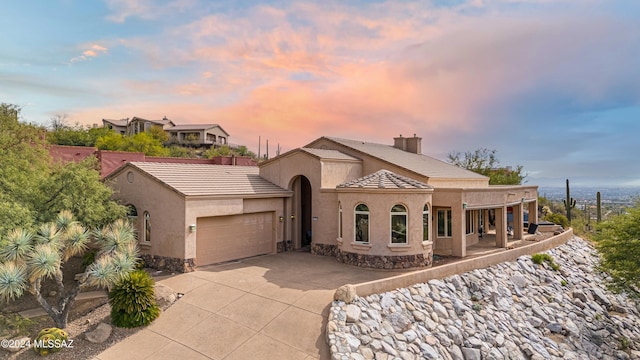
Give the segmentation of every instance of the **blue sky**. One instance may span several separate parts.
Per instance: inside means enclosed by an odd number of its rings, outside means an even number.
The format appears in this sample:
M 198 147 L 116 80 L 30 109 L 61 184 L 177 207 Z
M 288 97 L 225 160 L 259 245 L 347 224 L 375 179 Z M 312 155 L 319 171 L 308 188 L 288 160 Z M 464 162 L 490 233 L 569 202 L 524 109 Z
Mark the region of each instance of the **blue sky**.
M 220 123 L 231 135 L 231 141 L 257 151 L 259 137 L 288 151 L 324 135 L 392 144 L 392 136 L 416 134 L 423 137 L 423 153 L 444 159 L 449 152 L 483 148 L 496 149 L 502 165 L 523 165 L 530 184 L 563 186 L 567 177 L 577 185 L 640 186 L 640 140 L 640 1 L 556 0 L 358 1 L 274 1 L 126 0 L 85 1 L 75 0 L 26 1 L 8 0 L 0 14 L 0 101 L 23 106 L 23 120 L 47 125 L 53 115 L 66 114 L 71 122 L 101 125 L 101 119 L 133 117 L 158 118 L 166 116 L 178 123 Z

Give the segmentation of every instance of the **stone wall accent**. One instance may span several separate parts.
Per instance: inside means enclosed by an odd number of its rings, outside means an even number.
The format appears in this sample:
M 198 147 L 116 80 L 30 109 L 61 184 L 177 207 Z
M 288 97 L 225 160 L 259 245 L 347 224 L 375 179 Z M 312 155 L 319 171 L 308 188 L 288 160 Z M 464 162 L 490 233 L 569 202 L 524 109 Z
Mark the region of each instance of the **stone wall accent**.
M 363 254 L 342 251 L 338 249 L 338 253 L 336 257 L 339 262 L 350 265 L 367 268 L 382 269 L 404 269 L 422 267 L 431 267 L 433 258 L 433 254 L 430 250 L 426 256 L 423 254 L 408 255 L 392 256 L 386 256 Z
M 310 252 L 315 255 L 330 256 L 337 257 L 338 252 L 340 251 L 337 245 L 329 244 L 312 243 Z
M 281 253 L 287 251 L 292 251 L 293 249 L 293 245 L 291 240 L 289 240 L 285 242 L 277 242 L 277 249 L 276 247 L 277 253 Z
M 184 259 L 167 257 L 147 254 L 143 254 L 140 256 L 143 261 L 145 267 L 172 272 L 179 272 L 183 273 L 195 271 L 195 259 Z

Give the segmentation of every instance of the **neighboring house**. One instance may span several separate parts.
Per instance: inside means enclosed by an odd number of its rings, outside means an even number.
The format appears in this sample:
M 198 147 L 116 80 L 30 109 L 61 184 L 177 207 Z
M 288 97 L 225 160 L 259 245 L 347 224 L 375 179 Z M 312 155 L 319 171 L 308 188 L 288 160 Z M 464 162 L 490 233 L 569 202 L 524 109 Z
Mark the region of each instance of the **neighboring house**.
M 120 200 L 135 207 L 143 242 L 148 231 L 144 222 L 150 218 L 154 234 L 143 249 L 148 265 L 187 272 L 193 267 L 255 255 L 309 247 L 311 253 L 334 256 L 341 262 L 371 268 L 403 268 L 431 266 L 434 252 L 465 258 L 468 246 L 478 243 L 481 233 L 493 228 L 496 247 L 506 248 L 511 226 L 514 240 L 523 238 L 525 212 L 529 212 L 529 221 L 537 224 L 537 186 L 489 186 L 487 177 L 421 154 L 421 138 L 415 136 L 410 138 L 395 137 L 394 146 L 326 137 L 320 138 L 307 145 L 261 163 L 258 170 L 211 165 L 129 163 L 108 177 Z
M 219 146 L 228 144 L 228 139 L 229 135 L 222 127 L 217 124 L 189 124 L 185 125 L 178 125 L 167 129 L 169 136 L 169 142 L 185 145 L 195 144 L 198 145 L 217 145 Z
M 127 118 L 125 119 L 121 119 L 117 120 L 111 119 L 102 119 L 103 125 L 103 127 L 108 128 L 114 131 L 123 135 L 127 134 L 127 128 L 129 123 L 129 119 Z
M 220 146 L 229 144 L 229 135 L 219 124 L 192 124 L 176 125 L 170 120 L 165 117 L 160 120 L 150 120 L 134 116 L 131 120 L 129 118 L 117 120 L 109 119 L 102 119 L 104 127 L 111 129 L 123 135 L 130 134 L 135 134 L 147 131 L 152 127 L 160 127 L 167 133 L 170 142 L 182 145 L 211 146 Z

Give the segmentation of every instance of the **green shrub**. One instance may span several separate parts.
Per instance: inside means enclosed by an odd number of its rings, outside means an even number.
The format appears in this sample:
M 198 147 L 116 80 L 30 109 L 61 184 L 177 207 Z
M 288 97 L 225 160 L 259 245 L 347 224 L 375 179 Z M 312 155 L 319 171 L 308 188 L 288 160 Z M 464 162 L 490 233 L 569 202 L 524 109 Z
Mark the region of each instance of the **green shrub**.
M 557 213 L 550 213 L 552 214 L 547 214 L 544 218 L 544 220 L 552 222 L 555 224 L 561 225 L 565 229 L 569 227 L 569 222 L 568 218 L 564 215 Z
M 34 351 L 40 355 L 43 356 L 49 355 L 51 353 L 57 352 L 63 349 L 65 344 L 68 344 L 68 333 L 61 329 L 53 327 L 54 328 L 46 328 L 40 331 L 34 340 Z
M 532 255 L 532 260 L 534 263 L 539 265 L 543 263 L 543 262 L 547 262 L 551 268 L 555 271 L 557 271 L 560 269 L 560 265 L 556 264 L 552 256 L 548 254 L 544 253 L 538 253 Z
M 115 326 L 129 328 L 148 325 L 159 316 L 160 310 L 155 299 L 154 286 L 154 281 L 147 272 L 140 270 L 136 270 L 118 282 L 109 293 L 109 301 L 112 307 L 111 314 L 112 322 Z

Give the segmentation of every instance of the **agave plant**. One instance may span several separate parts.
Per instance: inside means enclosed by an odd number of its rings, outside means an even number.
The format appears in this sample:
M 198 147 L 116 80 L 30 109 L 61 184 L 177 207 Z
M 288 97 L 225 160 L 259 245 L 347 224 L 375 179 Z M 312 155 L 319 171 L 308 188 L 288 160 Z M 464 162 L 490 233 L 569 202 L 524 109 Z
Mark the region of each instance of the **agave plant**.
M 69 312 L 81 287 L 85 285 L 93 285 L 109 289 L 126 275 L 135 269 L 138 259 L 138 253 L 133 229 L 127 221 L 119 220 L 103 228 L 89 231 L 74 219 L 71 212 L 65 211 L 60 213 L 54 221 L 40 225 L 34 235 L 22 229 L 13 230 L 0 245 L 0 300 L 5 301 L 17 299 L 27 291 L 32 294 L 43 308 L 52 318 L 57 328 L 65 328 Z M 87 267 L 85 271 L 70 289 L 65 289 L 62 268 L 69 259 L 83 254 L 89 250 L 89 245 L 93 241 L 98 247 L 95 261 Z M 53 279 L 58 289 L 58 298 L 56 302 L 49 303 L 41 293 L 42 282 L 47 279 Z

